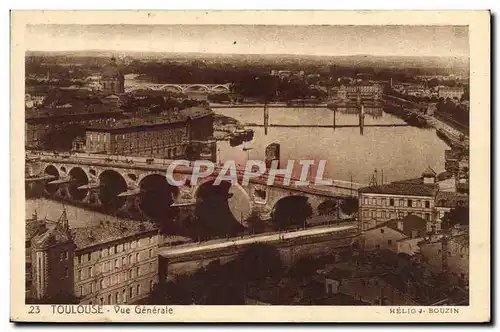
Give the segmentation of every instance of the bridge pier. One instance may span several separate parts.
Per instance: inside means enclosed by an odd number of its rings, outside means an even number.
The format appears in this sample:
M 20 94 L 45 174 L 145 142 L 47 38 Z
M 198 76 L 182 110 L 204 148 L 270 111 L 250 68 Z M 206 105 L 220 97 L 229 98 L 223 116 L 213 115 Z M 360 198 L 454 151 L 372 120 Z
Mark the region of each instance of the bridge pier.
M 120 214 L 124 214 L 131 217 L 132 219 L 143 220 L 147 219 L 145 215 L 140 208 L 140 199 L 139 195 L 131 195 L 126 197 L 125 203 L 122 207 L 118 209 L 118 213 Z
M 91 188 L 93 189 L 89 189 L 86 196 L 83 200 L 82 202 L 94 208 L 98 208 L 102 207 L 102 203 L 99 197 L 99 188 Z

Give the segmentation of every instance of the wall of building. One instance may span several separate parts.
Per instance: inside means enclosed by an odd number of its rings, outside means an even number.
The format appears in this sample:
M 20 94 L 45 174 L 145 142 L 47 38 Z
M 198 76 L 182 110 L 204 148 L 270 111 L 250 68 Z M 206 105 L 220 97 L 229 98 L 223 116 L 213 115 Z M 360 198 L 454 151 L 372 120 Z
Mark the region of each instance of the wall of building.
M 377 228 L 371 229 L 363 233 L 360 237 L 363 249 L 370 251 L 373 250 L 381 250 L 386 249 L 390 250 L 394 252 L 398 252 L 398 241 L 405 238 L 405 235 L 391 228 L 386 226 L 382 226 Z
M 145 233 L 133 237 L 99 246 L 88 250 L 81 250 L 76 253 L 74 260 L 75 271 L 74 286 L 74 294 L 80 298 L 80 302 L 86 304 L 107 304 L 132 303 L 149 295 L 151 288 L 158 280 L 158 234 Z
M 382 223 L 392 219 L 401 219 L 411 213 L 430 221 L 434 220 L 433 219 L 434 198 L 422 196 L 398 195 L 364 193 L 360 193 L 359 198 L 359 213 L 358 217 L 360 228 L 363 231 L 377 226 Z

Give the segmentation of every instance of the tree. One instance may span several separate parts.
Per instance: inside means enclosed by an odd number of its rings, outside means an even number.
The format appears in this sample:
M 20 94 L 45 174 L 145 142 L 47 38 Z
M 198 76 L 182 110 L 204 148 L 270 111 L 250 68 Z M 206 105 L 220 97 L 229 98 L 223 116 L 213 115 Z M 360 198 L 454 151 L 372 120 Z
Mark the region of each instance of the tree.
M 469 208 L 467 207 L 456 207 L 445 213 L 442 219 L 442 229 L 444 230 L 448 230 L 455 226 L 456 225 L 469 225 Z
M 338 210 L 338 205 L 336 201 L 331 199 L 328 199 L 324 201 L 318 206 L 318 211 L 319 215 L 332 215 L 337 214 Z
M 266 227 L 266 225 L 264 221 L 259 217 L 258 212 L 254 211 L 252 211 L 250 215 L 247 217 L 245 221 L 247 225 L 248 229 L 249 229 L 254 233 L 261 233 L 265 231 Z
M 358 211 L 358 207 L 359 201 L 358 203 L 358 198 L 353 197 L 343 200 L 340 206 L 340 208 L 344 214 L 350 215 Z

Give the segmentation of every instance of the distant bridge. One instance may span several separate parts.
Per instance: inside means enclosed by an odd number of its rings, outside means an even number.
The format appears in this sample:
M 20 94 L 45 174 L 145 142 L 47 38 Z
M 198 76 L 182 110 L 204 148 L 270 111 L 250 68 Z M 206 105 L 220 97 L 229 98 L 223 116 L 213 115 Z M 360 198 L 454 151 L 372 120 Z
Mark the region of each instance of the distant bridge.
M 168 83 L 166 84 L 145 84 L 130 86 L 126 88 L 126 92 L 133 92 L 139 90 L 146 90 L 161 91 L 179 93 L 196 93 L 194 92 L 203 93 L 226 93 L 230 92 L 232 83 L 220 84 L 182 84 Z
M 166 179 L 166 169 L 173 160 L 123 156 L 77 153 L 58 154 L 45 152 L 37 153 L 28 152 L 26 156 L 26 183 L 28 187 L 38 187 L 46 195 L 59 199 L 127 214 L 143 216 L 150 216 L 155 213 L 155 209 L 173 206 L 183 206 L 196 205 L 201 193 L 214 188 L 213 183 L 221 169 L 220 165 L 216 168 L 212 176 L 200 179 L 200 183 L 192 186 L 189 182 L 194 166 L 177 166 L 173 175 L 179 180 L 183 179 L 187 182 L 181 187 L 170 186 Z M 232 211 L 238 211 L 238 220 L 243 221 L 253 211 L 259 213 L 262 219 L 270 219 L 273 209 L 280 200 L 298 196 L 310 203 L 313 209 L 313 213 L 317 214 L 319 205 L 327 200 L 341 201 L 349 197 L 357 197 L 357 190 L 365 184 L 334 180 L 331 186 L 317 185 L 297 186 L 293 183 L 299 179 L 293 177 L 289 185 L 283 183 L 283 177 L 276 176 L 274 185 L 267 185 L 267 174 L 251 179 L 247 187 L 240 185 L 245 170 L 238 169 L 238 183 L 228 186 L 228 203 Z M 148 199 L 160 203 L 160 207 L 153 208 L 148 205 Z

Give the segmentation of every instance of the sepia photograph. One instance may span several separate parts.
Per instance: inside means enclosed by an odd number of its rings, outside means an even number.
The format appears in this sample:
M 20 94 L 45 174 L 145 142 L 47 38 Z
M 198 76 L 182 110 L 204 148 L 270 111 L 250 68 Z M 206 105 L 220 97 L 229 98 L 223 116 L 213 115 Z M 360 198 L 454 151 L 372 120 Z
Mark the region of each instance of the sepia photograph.
M 38 314 L 43 307 L 48 318 L 78 320 L 77 315 L 103 314 L 88 320 L 100 320 L 108 314 L 134 314 L 144 319 L 175 320 L 176 308 L 230 306 L 281 306 L 323 312 L 376 306 L 393 319 L 427 320 L 424 315 L 455 322 L 471 304 L 471 292 L 479 291 L 487 309 L 478 316 L 489 318 L 489 167 L 489 118 L 489 105 L 478 105 L 473 93 L 485 79 L 472 81 L 472 28 L 462 19 L 417 24 L 391 23 L 382 24 L 354 18 L 341 24 L 326 21 L 241 23 L 212 20 L 206 24 L 198 19 L 176 23 L 163 20 L 122 23 L 101 19 L 60 23 L 38 12 L 38 20 L 25 19 L 18 33 L 23 46 L 15 51 L 19 69 L 15 91 L 25 102 L 15 108 L 18 131 L 11 131 L 17 147 L 18 170 L 24 166 L 24 190 L 18 188 L 17 227 L 10 240 L 21 243 L 16 262 L 19 304 L 26 314 Z M 485 264 L 483 289 L 471 281 L 472 260 Z M 468 13 L 481 22 L 489 29 L 489 13 Z M 474 126 L 484 133 L 473 156 Z M 473 248 L 473 243 L 485 243 L 482 259 Z M 485 180 L 470 181 L 470 173 L 478 172 Z M 490 30 L 482 45 L 487 51 Z M 485 211 L 472 215 L 472 209 Z

